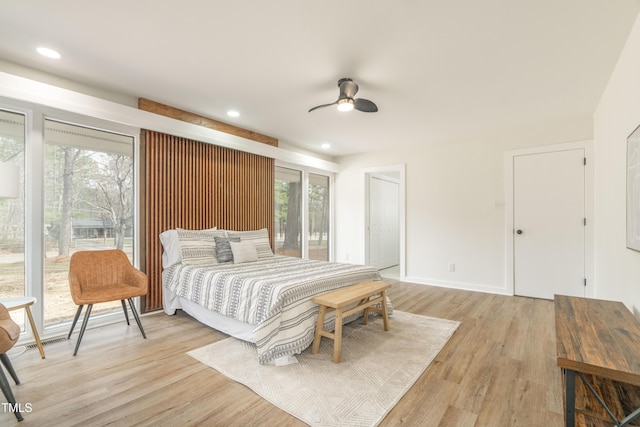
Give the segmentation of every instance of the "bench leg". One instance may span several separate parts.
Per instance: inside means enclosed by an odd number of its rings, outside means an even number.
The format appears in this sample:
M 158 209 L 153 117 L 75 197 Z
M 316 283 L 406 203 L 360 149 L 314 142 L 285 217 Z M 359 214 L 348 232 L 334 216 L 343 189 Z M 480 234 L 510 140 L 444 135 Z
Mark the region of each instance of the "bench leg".
M 382 292 L 382 302 L 381 302 L 383 318 L 384 330 L 387 331 L 389 330 L 388 312 L 386 294 L 386 290 Z
M 343 309 L 337 309 L 336 312 L 335 326 L 334 337 L 334 346 L 333 363 L 339 363 L 341 359 L 341 351 L 342 333 Z
M 368 305 L 364 310 L 363 315 L 363 325 L 367 325 L 370 308 Z M 370 299 L 370 297 L 369 297 L 362 299 L 358 304 L 358 305 L 362 305 L 369 301 Z
M 324 320 L 327 309 L 327 307 L 323 305 L 320 305 L 317 322 L 314 339 L 312 347 L 311 354 L 315 354 L 318 352 L 321 339 L 321 333 L 324 327 Z

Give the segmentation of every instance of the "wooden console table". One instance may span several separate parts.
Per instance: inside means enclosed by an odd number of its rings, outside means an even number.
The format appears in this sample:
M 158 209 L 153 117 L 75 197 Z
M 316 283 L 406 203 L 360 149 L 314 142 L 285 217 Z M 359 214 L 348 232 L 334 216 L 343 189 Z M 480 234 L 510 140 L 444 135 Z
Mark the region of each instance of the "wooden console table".
M 619 421 L 587 378 L 601 378 L 640 387 L 640 323 L 623 303 L 619 302 L 555 295 L 554 299 L 557 349 L 557 365 L 564 370 L 565 396 L 565 427 L 574 427 L 576 418 L 576 377 L 580 378 L 586 388 L 596 399 L 616 426 L 626 426 L 640 414 L 640 408 L 636 409 Z

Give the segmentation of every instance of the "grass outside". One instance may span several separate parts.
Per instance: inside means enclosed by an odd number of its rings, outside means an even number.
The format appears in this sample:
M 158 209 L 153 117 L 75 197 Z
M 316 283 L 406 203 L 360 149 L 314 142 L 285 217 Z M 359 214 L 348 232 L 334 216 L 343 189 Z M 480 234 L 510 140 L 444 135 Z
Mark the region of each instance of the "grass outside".
M 45 325 L 50 325 L 73 319 L 78 306 L 72 300 L 69 288 L 68 276 L 70 256 L 58 256 L 50 251 L 44 263 L 45 274 L 44 279 L 45 284 L 44 291 L 44 315 Z M 0 298 L 25 296 L 25 269 L 24 254 L 0 253 Z M 102 239 L 88 239 L 86 240 L 77 240 L 74 248 L 71 253 L 79 250 L 112 249 L 112 245 L 106 245 Z M 121 308 L 120 300 L 115 302 L 96 304 L 91 314 L 107 312 Z M 25 316 L 23 310 L 10 312 L 12 319 L 24 328 Z M 131 243 L 124 249 L 131 258 Z

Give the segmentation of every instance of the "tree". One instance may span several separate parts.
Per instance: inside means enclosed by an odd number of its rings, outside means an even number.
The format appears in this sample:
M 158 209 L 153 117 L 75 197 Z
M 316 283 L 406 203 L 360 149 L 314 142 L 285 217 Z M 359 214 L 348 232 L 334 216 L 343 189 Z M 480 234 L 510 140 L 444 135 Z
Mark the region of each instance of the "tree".
M 80 155 L 80 150 L 70 147 L 61 147 L 64 157 L 64 165 L 62 179 L 63 183 L 62 196 L 61 216 L 60 223 L 58 241 L 58 255 L 63 256 L 68 256 L 72 237 L 72 221 L 73 199 L 74 192 L 73 189 L 73 182 L 75 165 Z
M 301 195 L 301 182 L 290 182 L 288 189 L 287 213 L 286 218 L 285 238 L 283 248 L 286 249 L 299 249 L 300 217 Z
M 133 200 L 132 196 L 133 180 L 133 166 L 131 157 L 122 155 L 104 155 L 103 158 L 103 164 L 102 173 L 95 178 L 97 186 L 100 191 L 96 206 L 110 219 L 114 227 L 115 248 L 123 250 L 124 240 L 128 225 L 133 216 Z
M 46 194 L 46 216 L 47 231 L 51 239 L 57 243 L 59 255 L 68 255 L 73 237 L 73 221 L 84 218 L 100 222 L 103 230 L 113 227 L 114 233 L 114 246 L 123 250 L 127 228 L 133 215 L 133 165 L 131 157 L 57 145 L 49 145 L 47 149 Z

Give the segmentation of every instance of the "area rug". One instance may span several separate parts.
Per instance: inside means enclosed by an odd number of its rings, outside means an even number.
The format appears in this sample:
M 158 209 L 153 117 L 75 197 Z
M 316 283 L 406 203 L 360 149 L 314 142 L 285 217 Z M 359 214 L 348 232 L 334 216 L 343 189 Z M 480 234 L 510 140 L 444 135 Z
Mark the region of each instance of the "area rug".
M 310 348 L 297 355 L 298 363 L 280 366 L 258 364 L 255 346 L 233 338 L 228 338 L 186 353 L 234 380 L 245 385 L 276 406 L 312 426 L 376 426 L 396 404 L 435 358 L 459 326 L 459 322 L 396 311 L 390 318 L 390 331 L 384 332 L 380 316 L 371 317 L 366 327 L 359 320 L 343 327 L 342 360 L 337 364 L 332 361 L 333 341 L 323 337 L 318 355 L 311 355 Z

